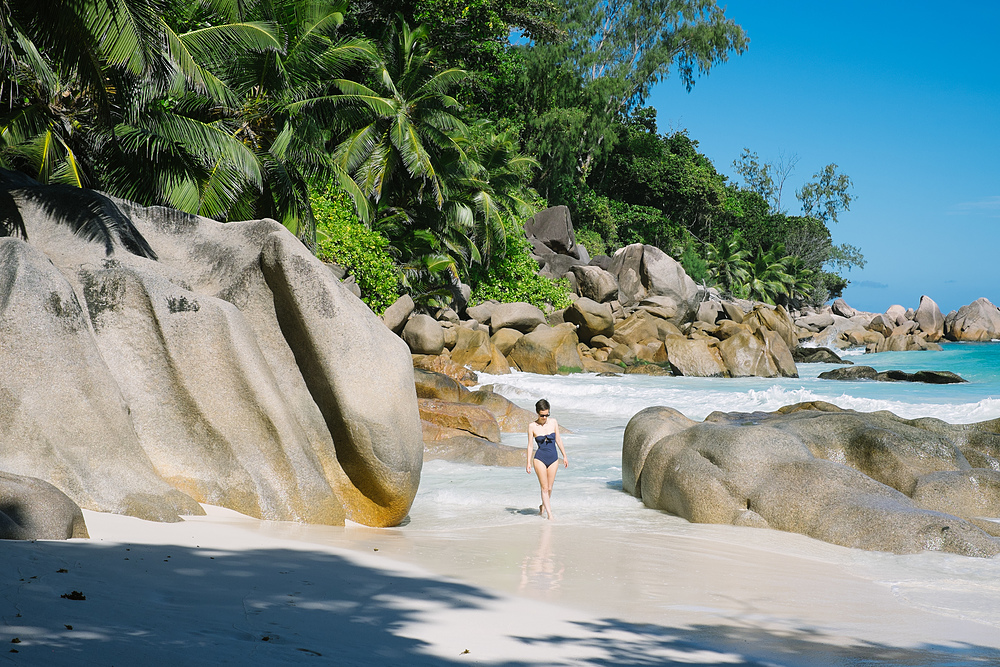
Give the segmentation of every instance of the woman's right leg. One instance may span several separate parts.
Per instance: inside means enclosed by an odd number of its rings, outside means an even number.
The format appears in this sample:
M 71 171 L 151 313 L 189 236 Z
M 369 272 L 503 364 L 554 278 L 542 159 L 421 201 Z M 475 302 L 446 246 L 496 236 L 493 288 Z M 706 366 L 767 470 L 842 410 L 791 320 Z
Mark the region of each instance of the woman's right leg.
M 552 518 L 550 503 L 551 486 L 549 479 L 548 470 L 544 464 L 536 458 L 533 463 L 539 482 L 541 491 L 542 511 L 548 519 Z

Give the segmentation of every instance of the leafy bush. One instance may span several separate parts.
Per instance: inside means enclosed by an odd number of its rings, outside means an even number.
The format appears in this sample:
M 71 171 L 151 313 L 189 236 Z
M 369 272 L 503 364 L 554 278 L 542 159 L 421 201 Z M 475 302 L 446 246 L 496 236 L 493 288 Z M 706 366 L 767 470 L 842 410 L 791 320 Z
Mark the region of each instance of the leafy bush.
M 597 232 L 589 229 L 575 229 L 575 238 L 577 243 L 584 246 L 591 258 L 597 255 L 608 255 L 608 250 L 604 240 Z
M 585 186 L 577 189 L 570 206 L 573 225 L 577 233 L 578 241 L 580 232 L 590 232 L 589 238 L 595 237 L 605 245 L 605 249 L 618 247 L 618 231 L 615 217 L 610 207 L 614 202 L 608 198 L 597 194 Z M 585 247 L 590 251 L 590 247 L 584 242 Z M 607 254 L 603 252 L 597 254 Z
M 685 271 L 691 279 L 700 284 L 704 284 L 709 278 L 710 273 L 708 264 L 699 254 L 693 243 L 689 242 L 685 247 L 679 261 Z
M 563 308 L 570 305 L 568 282 L 564 279 L 552 280 L 538 275 L 538 264 L 531 256 L 531 247 L 523 233 L 509 234 L 507 241 L 507 252 L 505 256 L 494 260 L 486 270 L 478 269 L 473 272 L 473 282 L 472 303 L 480 303 L 491 299 L 503 302 L 526 302 L 543 309 L 549 303 L 555 308 Z
M 316 224 L 316 254 L 321 260 L 342 265 L 353 275 L 362 292 L 362 298 L 376 314 L 380 314 L 397 299 L 399 288 L 399 273 L 388 253 L 389 241 L 382 235 L 370 229 L 358 221 L 350 198 L 344 192 L 328 192 L 310 197 Z

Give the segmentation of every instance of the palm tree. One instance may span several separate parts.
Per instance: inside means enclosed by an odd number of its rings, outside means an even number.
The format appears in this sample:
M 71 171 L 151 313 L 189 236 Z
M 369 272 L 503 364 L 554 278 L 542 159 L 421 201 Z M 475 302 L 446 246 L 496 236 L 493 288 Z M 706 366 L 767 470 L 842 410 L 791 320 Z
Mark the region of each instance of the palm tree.
M 307 181 L 338 177 L 346 189 L 357 189 L 324 148 L 329 136 L 329 120 L 289 110 L 296 101 L 332 91 L 329 81 L 341 77 L 352 63 L 372 57 L 372 47 L 362 40 L 339 40 L 335 29 L 343 22 L 343 4 L 329 0 L 188 0 L 170 5 L 164 18 L 159 0 L 65 0 L 67 15 L 59 14 L 51 36 L 42 21 L 52 12 L 44 3 L 0 0 L 0 62 L 11 75 L 0 75 L 0 102 L 21 100 L 28 91 L 30 104 L 6 104 L 12 111 L 0 120 L 0 166 L 21 170 L 44 182 L 91 185 L 145 204 L 161 204 L 223 220 L 273 216 L 297 232 L 312 232 Z
M 456 68 L 434 71 L 434 50 L 426 46 L 427 30 L 423 25 L 412 30 L 401 17 L 397 26 L 390 31 L 382 47 L 383 58 L 366 85 L 347 80 L 336 81 L 341 94 L 327 97 L 316 97 L 300 102 L 295 108 L 332 106 L 353 108 L 362 114 L 363 121 L 337 148 L 337 159 L 341 167 L 353 176 L 355 182 L 373 207 L 383 209 L 400 208 L 427 201 L 440 210 L 444 207 L 445 195 L 440 168 L 442 162 L 455 156 L 464 157 L 461 141 L 466 129 L 455 113 L 460 105 L 446 93 L 452 86 L 466 77 L 466 72 Z
M 794 255 L 789 255 L 784 258 L 784 263 L 791 280 L 788 284 L 788 297 L 791 299 L 797 299 L 806 300 L 810 299 L 816 287 L 815 280 L 817 276 L 817 272 L 807 266 L 802 259 Z
M 215 13 L 199 22 L 202 2 L 191 0 L 175 19 L 176 30 L 168 30 L 171 50 L 187 89 L 164 105 L 155 99 L 148 113 L 135 123 L 117 128 L 125 152 L 117 154 L 110 172 L 116 187 L 141 200 L 161 199 L 180 209 L 220 219 L 275 218 L 297 233 L 310 239 L 315 230 L 308 198 L 309 181 L 327 182 L 332 178 L 357 197 L 361 194 L 325 148 L 334 120 L 318 112 L 305 113 L 302 101 L 333 92 L 332 83 L 352 66 L 375 57 L 371 45 L 364 40 L 338 38 L 337 29 L 343 22 L 343 3 L 329 0 L 261 0 L 236 3 L 219 0 L 209 3 Z M 153 159 L 163 166 L 155 181 L 135 176 L 143 173 L 128 162 L 130 154 L 134 160 Z
M 749 277 L 749 263 L 747 259 L 748 254 L 741 235 L 737 232 L 728 239 L 721 240 L 718 244 L 706 244 L 706 259 L 709 265 L 711 279 L 725 291 L 730 292 L 737 286 L 745 284 Z
M 34 0 L 0 0 L 0 105 L 8 110 L 0 118 L 0 166 L 24 172 L 42 183 L 62 183 L 82 187 L 93 179 L 89 162 L 97 148 L 97 129 L 109 127 L 113 114 L 132 105 L 139 92 L 138 81 L 153 88 L 166 86 L 170 70 L 158 0 L 63 0 L 45 3 Z
M 759 248 L 748 267 L 748 277 L 745 285 L 746 295 L 750 298 L 759 300 L 773 305 L 780 296 L 788 294 L 790 285 L 794 283 L 794 278 L 787 273 L 783 246 L 779 245 L 765 251 Z

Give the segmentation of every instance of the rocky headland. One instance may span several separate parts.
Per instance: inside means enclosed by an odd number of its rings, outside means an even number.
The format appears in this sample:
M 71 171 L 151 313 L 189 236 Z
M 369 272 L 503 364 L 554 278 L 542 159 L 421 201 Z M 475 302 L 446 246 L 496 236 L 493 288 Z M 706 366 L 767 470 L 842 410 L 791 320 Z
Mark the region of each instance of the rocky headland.
M 985 341 L 1000 338 L 1000 310 L 984 297 L 944 316 L 932 298 L 923 295 L 916 310 L 893 305 L 884 313 L 859 312 L 840 299 L 827 306 L 789 311 L 783 306 L 725 298 L 715 290 L 695 284 L 679 263 L 654 246 L 635 244 L 619 249 L 613 256 L 589 257 L 585 248 L 576 243 L 567 207 L 554 207 L 538 213 L 524 225 L 542 276 L 567 279 L 574 291 L 570 307 L 545 313 L 531 304 L 486 302 L 473 306 L 418 312 L 410 296 L 402 296 L 383 316 L 384 323 L 407 343 L 418 364 L 443 368 L 449 364 L 498 375 L 515 370 L 544 374 L 584 372 L 719 377 L 798 377 L 796 362 L 849 364 L 833 350 L 863 347 L 867 352 L 941 350 L 940 341 Z

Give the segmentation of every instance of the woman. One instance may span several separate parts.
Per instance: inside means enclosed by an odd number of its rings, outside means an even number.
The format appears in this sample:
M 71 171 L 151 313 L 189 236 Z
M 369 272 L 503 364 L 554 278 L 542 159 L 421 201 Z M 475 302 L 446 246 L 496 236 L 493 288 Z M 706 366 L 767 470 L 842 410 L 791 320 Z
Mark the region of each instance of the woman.
M 550 520 L 553 518 L 550 502 L 552 490 L 558 465 L 558 456 L 556 448 L 561 452 L 564 466 L 568 468 L 568 461 L 561 438 L 557 421 L 550 417 L 550 405 L 544 398 L 535 403 L 537 419 L 528 425 L 528 438 L 526 471 L 529 475 L 533 466 L 540 484 L 542 504 L 539 508 L 540 514 Z M 537 444 L 537 451 L 533 448 Z

